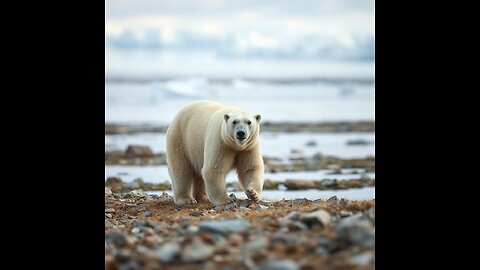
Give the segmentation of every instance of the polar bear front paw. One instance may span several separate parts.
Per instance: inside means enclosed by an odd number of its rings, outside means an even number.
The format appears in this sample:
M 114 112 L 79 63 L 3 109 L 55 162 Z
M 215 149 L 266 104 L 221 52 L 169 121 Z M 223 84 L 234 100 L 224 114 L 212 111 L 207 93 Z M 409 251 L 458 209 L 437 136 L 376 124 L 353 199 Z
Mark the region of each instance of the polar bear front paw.
M 191 198 L 179 198 L 174 200 L 175 202 L 175 204 L 180 205 L 192 204 L 196 204 L 198 202 L 195 199 Z
M 245 192 L 245 193 L 249 199 L 253 200 L 254 201 L 259 201 L 260 199 L 260 197 L 256 191 L 252 188 L 247 188 Z

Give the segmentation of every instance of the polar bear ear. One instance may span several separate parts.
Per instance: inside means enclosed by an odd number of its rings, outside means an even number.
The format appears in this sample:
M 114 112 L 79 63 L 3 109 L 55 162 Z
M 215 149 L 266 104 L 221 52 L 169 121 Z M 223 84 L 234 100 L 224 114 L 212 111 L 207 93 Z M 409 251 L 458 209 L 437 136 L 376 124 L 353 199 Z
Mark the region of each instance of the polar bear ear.
M 230 117 L 230 116 L 227 112 L 225 115 L 224 113 L 224 119 L 226 123 L 229 119 Z
M 258 114 L 254 116 L 258 123 L 259 121 L 260 123 L 261 118 L 261 115 Z

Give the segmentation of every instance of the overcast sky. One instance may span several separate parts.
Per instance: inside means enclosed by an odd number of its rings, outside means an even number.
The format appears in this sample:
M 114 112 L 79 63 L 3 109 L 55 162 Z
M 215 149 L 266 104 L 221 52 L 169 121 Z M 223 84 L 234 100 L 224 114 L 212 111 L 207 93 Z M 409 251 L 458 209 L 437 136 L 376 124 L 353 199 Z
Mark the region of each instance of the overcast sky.
M 307 1 L 275 0 L 258 1 L 254 0 L 114 0 L 106 0 L 106 35 L 117 36 L 128 30 L 135 32 L 139 32 L 152 30 L 159 31 L 162 39 L 166 42 L 175 40 L 178 32 L 187 31 L 203 35 L 216 36 L 222 36 L 235 34 L 248 35 L 259 43 L 268 46 L 273 46 L 280 41 L 275 37 L 294 38 L 299 35 L 324 35 L 333 36 L 346 46 L 352 45 L 353 40 L 352 35 L 367 35 L 374 36 L 375 27 L 374 6 L 374 1 L 356 0 L 345 1 L 325 0 Z

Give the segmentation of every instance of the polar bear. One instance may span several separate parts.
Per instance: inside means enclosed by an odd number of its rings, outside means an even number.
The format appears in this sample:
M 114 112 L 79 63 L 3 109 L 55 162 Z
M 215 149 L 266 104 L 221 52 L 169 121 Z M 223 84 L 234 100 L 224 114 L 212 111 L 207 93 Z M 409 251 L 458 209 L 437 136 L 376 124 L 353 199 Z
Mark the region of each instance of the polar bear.
M 232 107 L 228 107 L 218 103 L 209 101 L 197 101 L 187 105 L 181 109 L 169 125 L 166 136 L 167 144 L 167 163 L 172 182 L 174 201 L 177 205 L 189 204 L 209 200 L 215 206 L 226 204 L 233 200 L 227 196 L 225 178 L 232 169 L 236 169 L 239 180 L 245 191 L 247 197 L 255 201 L 260 200 L 264 181 L 264 164 L 260 149 L 259 133 L 261 116 L 253 114 L 243 109 Z

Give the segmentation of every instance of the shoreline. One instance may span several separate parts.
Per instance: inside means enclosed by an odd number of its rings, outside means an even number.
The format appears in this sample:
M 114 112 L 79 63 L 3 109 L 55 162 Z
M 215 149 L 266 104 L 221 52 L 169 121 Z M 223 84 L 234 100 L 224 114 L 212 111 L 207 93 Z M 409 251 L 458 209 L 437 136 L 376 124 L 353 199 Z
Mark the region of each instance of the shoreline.
M 297 132 L 320 133 L 341 133 L 356 132 L 375 133 L 375 121 L 356 121 L 348 122 L 350 121 L 327 122 L 274 122 L 266 121 L 261 123 L 261 132 L 285 132 L 290 133 Z M 166 133 L 168 125 L 144 124 L 132 124 L 110 123 L 105 123 L 105 135 L 127 134 L 144 133 Z

